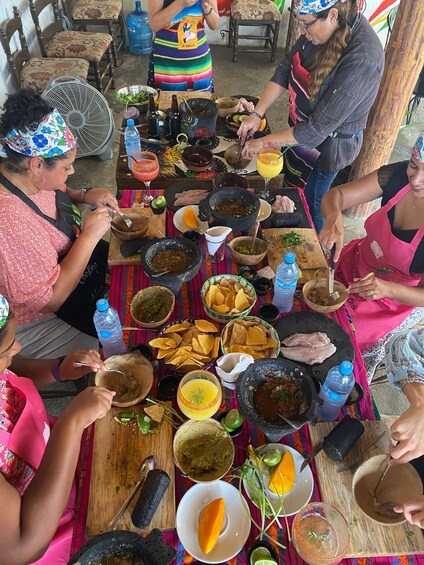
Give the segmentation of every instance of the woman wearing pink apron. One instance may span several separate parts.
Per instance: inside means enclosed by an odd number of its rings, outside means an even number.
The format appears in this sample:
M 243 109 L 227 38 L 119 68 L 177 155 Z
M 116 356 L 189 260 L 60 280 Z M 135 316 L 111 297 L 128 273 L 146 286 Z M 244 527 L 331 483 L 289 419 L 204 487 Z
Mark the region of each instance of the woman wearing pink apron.
M 322 244 L 330 249 L 336 244 L 335 260 L 337 261 L 335 279 L 351 287 L 347 305 L 356 331 L 356 335 L 361 351 L 365 351 L 379 339 L 399 326 L 416 306 L 424 306 L 424 143 L 422 134 L 414 146 L 410 161 L 386 166 L 362 179 L 336 188 L 328 193 L 323 200 L 322 210 L 326 221 L 320 236 Z M 366 235 L 363 239 L 351 241 L 343 250 L 343 223 L 342 210 L 373 200 L 382 196 L 382 207 L 371 215 L 365 222 Z
M 75 474 L 79 453 L 81 437 L 85 428 L 108 411 L 114 394 L 104 389 L 87 389 L 74 399 L 51 429 L 49 419 L 40 396 L 32 379 L 18 376 L 6 369 L 21 347 L 15 339 L 15 322 L 5 298 L 0 295 L 0 498 L 3 511 L 0 516 L 0 564 L 7 565 L 12 555 L 14 563 L 36 563 L 40 565 L 64 565 L 69 561 L 72 535 L 72 524 L 75 510 L 76 488 Z M 58 380 L 67 366 L 71 366 L 77 357 L 88 361 L 94 369 L 99 367 L 96 353 L 79 351 L 65 359 L 62 368 L 53 360 L 26 361 L 28 372 L 34 369 L 34 381 L 43 384 Z

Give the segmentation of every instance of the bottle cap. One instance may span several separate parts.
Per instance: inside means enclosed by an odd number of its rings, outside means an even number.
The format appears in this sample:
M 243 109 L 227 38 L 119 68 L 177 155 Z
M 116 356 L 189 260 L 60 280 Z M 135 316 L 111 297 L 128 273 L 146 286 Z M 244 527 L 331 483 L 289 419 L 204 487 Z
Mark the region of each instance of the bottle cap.
M 135 124 L 134 119 L 130 118 L 131 119 L 127 119 L 127 126 L 134 126 Z
M 109 303 L 107 299 L 98 299 L 96 303 L 96 307 L 98 311 L 103 312 L 107 311 L 109 308 Z
M 341 374 L 346 376 L 350 375 L 353 371 L 353 366 L 351 362 L 346 360 L 344 361 L 342 361 L 339 366 L 339 370 Z
M 292 252 L 287 252 L 284 257 L 284 262 L 288 264 L 292 264 L 294 263 L 296 259 L 296 255 Z

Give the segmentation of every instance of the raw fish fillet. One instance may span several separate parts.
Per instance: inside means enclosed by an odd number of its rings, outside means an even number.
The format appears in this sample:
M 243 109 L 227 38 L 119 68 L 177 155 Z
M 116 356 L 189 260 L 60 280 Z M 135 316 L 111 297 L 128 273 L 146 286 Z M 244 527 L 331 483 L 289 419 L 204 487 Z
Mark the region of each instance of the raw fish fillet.
M 298 333 L 290 335 L 283 339 L 281 343 L 286 346 L 290 347 L 295 346 L 306 346 L 315 347 L 327 344 L 331 342 L 326 333 L 320 332 L 315 332 L 311 333 Z
M 323 363 L 324 361 L 335 353 L 337 348 L 331 343 L 327 343 L 327 344 L 316 347 L 305 346 L 293 347 L 281 347 L 281 354 L 288 359 L 305 363 L 310 365 Z

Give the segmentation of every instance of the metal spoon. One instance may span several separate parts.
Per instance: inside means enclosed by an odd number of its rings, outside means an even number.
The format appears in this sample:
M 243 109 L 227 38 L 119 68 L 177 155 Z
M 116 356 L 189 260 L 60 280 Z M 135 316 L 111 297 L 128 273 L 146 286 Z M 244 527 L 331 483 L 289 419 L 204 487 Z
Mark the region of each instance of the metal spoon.
M 150 471 L 156 468 L 156 458 L 154 455 L 150 455 L 143 460 L 138 469 L 139 473 L 139 478 L 137 482 L 130 493 L 118 512 L 112 520 L 107 527 L 108 531 L 115 530 L 128 506 L 132 500 L 135 494 L 147 476 Z
M 151 278 L 156 278 L 168 273 L 172 272 L 172 270 L 165 270 L 167 271 L 163 271 L 159 273 L 156 273 L 149 275 Z
M 119 215 L 119 216 L 126 225 L 129 231 L 130 229 L 130 232 L 133 228 L 133 223 L 129 216 L 124 214 L 123 215 Z M 112 222 L 117 229 L 121 229 L 120 226 L 117 225 L 114 218 L 113 220 L 112 218 Z
M 92 367 L 92 364 L 84 362 L 79 362 L 75 361 L 77 362 L 73 362 L 73 366 L 76 367 Z M 116 369 L 112 368 L 108 368 L 103 371 L 104 372 L 113 372 L 121 374 L 125 376 L 128 376 L 123 371 Z

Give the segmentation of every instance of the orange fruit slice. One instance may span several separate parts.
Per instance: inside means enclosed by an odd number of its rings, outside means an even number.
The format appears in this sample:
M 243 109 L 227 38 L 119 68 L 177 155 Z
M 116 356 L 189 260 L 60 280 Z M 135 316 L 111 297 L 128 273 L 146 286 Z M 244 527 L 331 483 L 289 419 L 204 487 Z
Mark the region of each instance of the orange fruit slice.
M 287 450 L 283 455 L 282 459 L 278 465 L 274 467 L 270 477 L 269 485 L 269 489 L 273 492 L 278 495 L 286 494 L 291 491 L 295 483 L 295 474 L 296 474 L 293 456 L 291 452 Z
M 199 520 L 198 529 L 198 540 L 200 548 L 206 554 L 210 553 L 217 543 L 219 535 L 220 535 L 223 523 L 225 505 L 224 498 L 219 498 L 210 502 L 204 509 Z
M 195 229 L 199 226 L 199 222 L 197 217 L 195 213 L 191 207 L 188 207 L 184 212 L 183 216 L 183 220 L 186 226 L 191 229 Z

